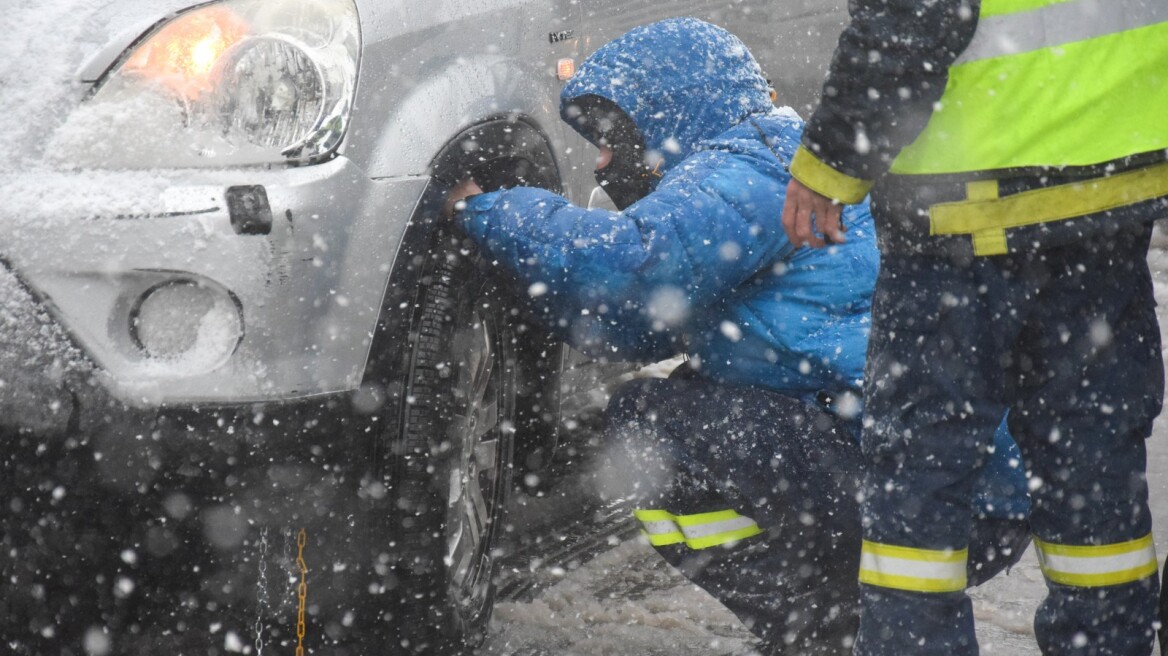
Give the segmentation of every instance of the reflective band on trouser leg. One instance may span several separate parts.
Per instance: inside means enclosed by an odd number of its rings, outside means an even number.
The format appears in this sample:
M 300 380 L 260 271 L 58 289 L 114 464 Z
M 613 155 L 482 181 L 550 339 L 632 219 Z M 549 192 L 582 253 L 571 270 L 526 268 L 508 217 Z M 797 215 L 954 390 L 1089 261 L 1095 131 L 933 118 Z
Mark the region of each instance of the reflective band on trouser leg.
M 964 590 L 967 585 L 967 565 L 968 549 L 956 550 L 928 550 L 876 543 L 865 540 L 862 546 L 859 582 L 869 585 L 915 592 L 954 592 Z
M 732 510 L 686 515 L 676 515 L 663 510 L 636 510 L 634 514 L 641 523 L 644 533 L 652 545 L 656 547 L 684 543 L 692 549 L 703 549 L 742 540 L 763 533 L 755 521 Z
M 1049 581 L 1061 585 L 1079 587 L 1102 587 L 1119 585 L 1136 581 L 1156 574 L 1158 568 L 1152 536 L 1150 534 L 1142 538 L 1126 542 L 1099 546 L 1073 546 L 1054 544 L 1034 539 L 1042 571 Z
M 643 533 L 653 546 L 664 546 L 684 542 L 685 538 L 676 523 L 674 515 L 662 510 L 635 510 L 634 515 L 641 522 Z

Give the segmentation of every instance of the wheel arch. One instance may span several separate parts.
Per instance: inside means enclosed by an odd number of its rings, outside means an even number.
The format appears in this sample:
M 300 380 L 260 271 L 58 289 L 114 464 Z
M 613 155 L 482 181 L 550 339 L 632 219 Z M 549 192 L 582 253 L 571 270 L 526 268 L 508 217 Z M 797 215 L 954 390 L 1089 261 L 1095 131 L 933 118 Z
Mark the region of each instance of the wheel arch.
M 444 219 L 442 211 L 447 191 L 483 162 L 484 153 L 493 159 L 520 158 L 533 162 L 553 191 L 559 191 L 561 177 L 550 139 L 532 117 L 517 113 L 490 115 L 459 130 L 445 141 L 429 162 L 430 180 L 408 223 L 393 264 L 373 338 L 361 388 L 356 394 L 368 396 L 370 390 L 385 397 L 380 406 L 386 411 L 379 419 L 386 426 L 400 425 L 399 418 L 391 415 L 404 392 L 401 381 L 408 370 L 413 309 L 418 306 L 427 255 L 431 255 L 437 235 Z M 557 396 L 551 416 L 544 412 L 539 419 L 531 418 L 532 426 L 543 424 L 537 437 L 533 428 L 517 440 L 518 462 L 524 462 L 525 455 L 537 450 L 546 456 L 556 448 L 559 413 Z M 376 473 L 383 475 L 389 449 L 384 445 L 372 454 Z M 561 357 L 557 352 L 551 356 L 559 367 Z
M 531 68 L 511 57 L 481 54 L 450 58 L 420 78 L 403 74 L 395 67 L 375 74 L 373 67 L 364 65 L 354 109 L 354 120 L 341 152 L 375 178 L 414 175 L 430 170 L 437 158 L 449 149 L 452 134 L 505 117 L 518 117 L 547 138 L 547 132 L 539 128 L 539 124 L 560 121 L 554 103 L 544 102 L 559 89 Z M 388 108 L 388 111 L 369 111 L 373 108 Z

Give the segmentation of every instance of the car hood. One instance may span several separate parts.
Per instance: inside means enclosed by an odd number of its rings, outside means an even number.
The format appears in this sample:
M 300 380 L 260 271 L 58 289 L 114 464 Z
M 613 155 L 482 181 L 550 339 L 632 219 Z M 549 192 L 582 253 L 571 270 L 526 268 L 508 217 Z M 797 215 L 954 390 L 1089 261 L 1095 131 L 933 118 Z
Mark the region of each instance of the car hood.
M 172 13 L 199 3 L 191 0 L 16 0 L 4 8 L 4 39 L 0 39 L 0 116 L 6 117 L 0 124 L 0 141 L 12 156 L 0 158 L 0 172 L 26 169 L 40 159 L 48 137 L 98 78 L 138 36 Z

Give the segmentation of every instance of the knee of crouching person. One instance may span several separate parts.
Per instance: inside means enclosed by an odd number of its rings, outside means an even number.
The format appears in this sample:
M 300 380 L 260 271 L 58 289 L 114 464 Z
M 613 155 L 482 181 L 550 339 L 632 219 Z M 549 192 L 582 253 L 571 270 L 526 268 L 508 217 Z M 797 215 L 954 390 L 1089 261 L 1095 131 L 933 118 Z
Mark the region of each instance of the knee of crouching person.
M 671 451 L 669 440 L 657 428 L 657 416 L 645 395 L 659 380 L 646 379 L 630 381 L 617 390 L 605 410 L 602 451 L 595 479 L 598 494 L 607 499 L 621 498 L 637 503 L 649 501 L 667 494 L 677 475 L 677 467 Z

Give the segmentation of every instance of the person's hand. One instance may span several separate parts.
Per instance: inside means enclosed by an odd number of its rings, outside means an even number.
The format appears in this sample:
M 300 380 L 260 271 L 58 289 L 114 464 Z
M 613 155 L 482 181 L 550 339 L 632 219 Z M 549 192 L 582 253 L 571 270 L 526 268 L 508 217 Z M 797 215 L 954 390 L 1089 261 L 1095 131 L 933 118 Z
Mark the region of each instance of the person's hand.
M 822 248 L 828 243 L 842 243 L 846 240 L 842 223 L 842 205 L 808 188 L 793 177 L 788 186 L 781 222 L 790 242 L 796 246 L 808 245 L 814 248 Z M 816 232 L 816 228 L 827 239 L 821 238 Z
M 465 207 L 465 199 L 471 196 L 484 193 L 483 189 L 471 178 L 467 178 L 454 186 L 448 194 L 444 208 L 444 216 L 448 219 L 453 216 L 454 212 Z

